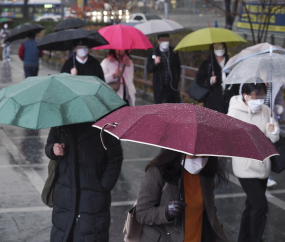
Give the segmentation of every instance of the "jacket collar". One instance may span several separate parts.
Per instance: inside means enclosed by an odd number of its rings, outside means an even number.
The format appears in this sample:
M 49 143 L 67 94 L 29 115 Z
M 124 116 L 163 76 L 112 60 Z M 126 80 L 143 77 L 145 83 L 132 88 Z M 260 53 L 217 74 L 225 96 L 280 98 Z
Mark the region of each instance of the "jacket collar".
M 79 137 L 77 143 L 83 142 L 82 141 L 90 136 L 94 135 L 96 133 L 100 132 L 100 130 L 96 128 L 92 127 L 92 123 L 90 123 L 90 126 L 87 126 L 84 131 Z

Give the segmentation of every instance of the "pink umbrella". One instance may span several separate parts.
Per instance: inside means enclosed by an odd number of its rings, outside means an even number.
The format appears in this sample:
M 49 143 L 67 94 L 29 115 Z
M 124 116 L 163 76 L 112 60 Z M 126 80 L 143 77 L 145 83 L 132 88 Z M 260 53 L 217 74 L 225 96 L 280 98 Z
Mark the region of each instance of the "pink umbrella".
M 109 26 L 103 28 L 98 31 L 110 44 L 98 47 L 93 48 L 97 50 L 100 49 L 112 49 L 123 50 L 140 49 L 144 49 L 153 48 L 152 44 L 150 42 L 146 36 L 139 30 L 131 26 L 118 24 L 119 25 L 115 25 Z
M 121 140 L 146 144 L 177 151 L 187 154 L 201 156 L 241 157 L 262 161 L 270 157 L 279 154 L 266 136 L 254 125 L 249 124 L 223 114 L 197 105 L 189 104 L 159 104 L 157 105 L 151 105 L 132 107 L 124 107 L 110 114 L 93 125 L 95 127 L 102 129 Z

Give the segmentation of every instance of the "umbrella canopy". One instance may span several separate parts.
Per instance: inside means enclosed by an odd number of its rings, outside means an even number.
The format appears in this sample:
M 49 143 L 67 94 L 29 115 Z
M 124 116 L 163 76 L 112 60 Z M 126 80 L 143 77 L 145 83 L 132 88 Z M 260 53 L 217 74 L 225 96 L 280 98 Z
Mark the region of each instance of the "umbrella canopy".
M 20 25 L 19 25 L 12 29 L 10 33 L 9 32 L 9 37 L 4 41 L 11 42 L 20 39 L 26 38 L 28 34 L 32 32 L 34 33 L 38 33 L 45 28 L 41 25 L 33 23 L 25 23 Z
M 274 53 L 266 53 L 268 54 L 257 55 L 246 59 L 238 63 L 233 70 L 232 70 L 223 83 L 226 84 L 233 84 L 246 83 L 249 79 L 258 77 L 262 79 L 262 81 L 267 82 L 285 82 L 285 55 L 282 55 Z
M 215 111 L 197 105 L 189 104 L 160 104 L 156 105 L 152 105 L 132 107 L 125 107 L 114 112 L 97 122 L 92 126 L 102 129 L 107 123 L 118 123 L 117 127 L 107 126 L 105 131 L 121 140 L 129 141 L 151 145 L 168 149 L 192 155 L 203 156 L 242 157 L 261 161 L 278 153 L 265 135 L 254 125 L 249 124 Z
M 14 22 L 14 20 L 13 19 L 5 18 L 0 18 L 0 22 L 1 24 L 4 23 Z
M 62 21 L 55 26 L 53 30 L 56 32 L 62 30 L 71 29 L 75 29 L 83 27 L 87 25 L 82 19 L 76 18 L 69 18 L 67 19 L 66 19 Z
M 281 47 L 269 44 L 270 43 L 264 42 L 266 43 L 261 43 L 244 49 L 239 53 L 236 55 L 230 58 L 223 69 L 224 72 L 228 73 L 240 62 L 248 58 L 258 55 L 266 53 L 269 53 L 270 51 L 275 52 L 280 54 L 284 54 L 285 53 L 285 49 Z
M 134 26 L 136 28 L 141 31 L 141 32 L 147 36 L 155 35 L 159 34 L 170 33 L 174 33 L 183 30 L 184 28 L 183 26 L 176 22 L 168 19 L 164 19 L 160 20 L 150 20 L 143 23 L 138 24 Z
M 108 45 L 97 47 L 93 49 L 116 49 L 121 50 L 140 49 L 144 49 L 153 48 L 152 44 L 150 42 L 146 36 L 139 30 L 131 26 L 119 24 L 118 25 L 114 25 L 105 27 L 99 30 L 99 32 L 109 43 Z
M 95 121 L 126 104 L 107 84 L 96 77 L 90 76 L 76 76 L 64 73 L 55 75 L 36 77 L 30 77 L 18 84 L 3 88 L 0 92 L 0 123 L 22 127 L 36 130 L 70 124 Z
M 76 47 L 79 42 L 79 41 L 83 41 L 89 46 L 87 47 L 91 48 L 96 46 L 105 45 L 109 43 L 96 31 L 80 29 L 72 29 L 68 30 L 64 30 L 59 32 L 49 34 L 42 38 L 38 45 L 37 45 L 40 50 L 52 50 L 56 51 L 56 50 L 60 51 L 71 50 L 75 47 Z
M 174 50 L 177 51 L 190 51 L 205 50 L 209 50 L 211 44 L 225 42 L 227 45 L 227 47 L 231 47 L 246 43 L 247 41 L 239 35 L 233 31 L 221 28 L 203 28 L 205 29 L 201 29 L 189 34 L 182 39 L 175 48 Z

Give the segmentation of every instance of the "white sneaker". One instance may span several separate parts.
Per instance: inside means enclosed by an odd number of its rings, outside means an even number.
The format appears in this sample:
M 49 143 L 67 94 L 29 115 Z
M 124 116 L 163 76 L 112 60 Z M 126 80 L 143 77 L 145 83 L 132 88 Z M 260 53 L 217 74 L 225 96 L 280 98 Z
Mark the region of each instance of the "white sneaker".
M 276 183 L 272 178 L 268 178 L 267 187 L 271 187 L 275 185 L 277 185 L 277 181 Z

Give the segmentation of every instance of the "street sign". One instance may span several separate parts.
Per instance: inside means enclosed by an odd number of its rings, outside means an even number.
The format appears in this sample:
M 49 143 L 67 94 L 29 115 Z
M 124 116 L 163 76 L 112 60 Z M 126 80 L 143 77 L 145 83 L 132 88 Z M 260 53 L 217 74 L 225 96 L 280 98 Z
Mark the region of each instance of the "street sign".
M 264 6 L 266 7 L 265 8 L 262 12 L 262 5 L 258 3 L 248 3 L 247 2 L 246 7 L 249 13 L 249 17 L 251 21 L 254 30 L 258 30 L 260 25 L 259 23 L 261 22 L 261 29 L 267 25 L 263 24 L 269 11 L 269 4 Z M 275 32 L 285 32 L 285 4 L 277 4 L 279 5 L 274 6 L 272 10 L 271 11 L 273 14 L 270 18 L 269 22 L 268 31 Z M 242 6 L 241 12 L 237 26 L 240 29 L 250 29 L 250 25 L 248 17 L 246 10 L 244 6 Z

